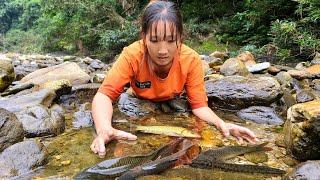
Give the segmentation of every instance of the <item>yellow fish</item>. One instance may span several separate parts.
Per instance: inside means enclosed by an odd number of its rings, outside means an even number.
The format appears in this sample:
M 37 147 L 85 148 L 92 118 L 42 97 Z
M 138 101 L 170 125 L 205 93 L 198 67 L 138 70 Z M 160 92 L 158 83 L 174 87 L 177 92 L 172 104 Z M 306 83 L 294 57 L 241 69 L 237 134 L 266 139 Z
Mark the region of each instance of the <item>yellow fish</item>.
M 182 127 L 172 126 L 143 126 L 137 125 L 135 128 L 136 131 L 140 131 L 146 133 L 159 134 L 171 136 L 183 137 L 200 138 L 201 136 L 197 133 Z

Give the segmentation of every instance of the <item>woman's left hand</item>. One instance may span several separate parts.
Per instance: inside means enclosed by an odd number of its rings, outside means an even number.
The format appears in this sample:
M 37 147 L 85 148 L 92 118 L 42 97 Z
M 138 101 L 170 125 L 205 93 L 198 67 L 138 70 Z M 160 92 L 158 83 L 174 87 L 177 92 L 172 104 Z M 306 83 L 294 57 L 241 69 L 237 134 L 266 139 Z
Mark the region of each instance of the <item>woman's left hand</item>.
M 244 138 L 246 140 L 249 142 L 254 144 L 257 142 L 259 142 L 259 140 L 252 131 L 247 128 L 235 124 L 229 123 L 224 123 L 222 124 L 221 124 L 219 128 L 220 128 L 224 135 L 224 136 L 228 137 L 230 134 L 237 138 L 242 144 Z

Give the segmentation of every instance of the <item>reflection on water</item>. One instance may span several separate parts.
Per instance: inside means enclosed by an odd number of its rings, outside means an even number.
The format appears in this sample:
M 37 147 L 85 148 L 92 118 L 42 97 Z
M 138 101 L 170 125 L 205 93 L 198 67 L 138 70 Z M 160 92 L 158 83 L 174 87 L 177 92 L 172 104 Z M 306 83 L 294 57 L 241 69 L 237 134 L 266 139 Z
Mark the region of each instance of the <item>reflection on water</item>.
M 67 126 L 66 132 L 56 137 L 44 139 L 43 142 L 47 147 L 49 155 L 48 162 L 43 171 L 39 172 L 34 178 L 59 178 L 57 177 L 71 178 L 79 172 L 100 162 L 113 157 L 132 155 L 145 154 L 158 148 L 162 145 L 168 142 L 174 138 L 163 135 L 157 135 L 134 132 L 130 124 L 178 126 L 183 127 L 201 133 L 202 139 L 198 141 L 200 146 L 205 150 L 209 148 L 213 148 L 228 145 L 237 145 L 237 141 L 233 138 L 228 139 L 224 138 L 218 130 L 214 127 L 209 125 L 204 122 L 197 119 L 193 116 L 179 115 L 156 115 L 144 118 L 140 120 L 135 120 L 123 121 L 124 117 L 120 115 L 115 110 L 115 117 L 122 123 L 114 123 L 114 127 L 137 134 L 138 138 L 136 141 L 113 141 L 106 146 L 106 157 L 100 158 L 90 150 L 90 145 L 94 137 L 93 128 L 85 128 L 77 130 Z M 240 156 L 229 161 L 230 163 L 254 164 L 254 160 L 250 160 L 250 158 L 256 159 L 257 165 L 265 165 L 286 170 L 290 167 L 283 162 L 286 157 L 285 149 L 280 147 L 275 144 L 276 140 L 283 139 L 278 126 L 274 126 L 249 123 L 239 123 L 242 125 L 252 129 L 263 142 L 269 142 L 268 146 L 270 150 L 263 154 L 255 156 L 251 155 L 247 155 L 248 159 L 244 156 Z M 231 179 L 260 179 L 271 178 L 271 176 L 257 174 L 226 172 L 215 170 L 196 169 L 185 166 L 168 170 L 160 175 L 141 177 L 138 179 Z M 232 114 L 225 113 L 223 117 L 230 117 L 235 118 Z M 264 161 L 260 159 L 263 155 Z M 232 119 L 225 118 L 227 121 Z M 68 125 L 73 123 L 67 122 Z M 70 117 L 67 121 L 71 121 Z M 275 178 L 280 180 L 280 177 Z

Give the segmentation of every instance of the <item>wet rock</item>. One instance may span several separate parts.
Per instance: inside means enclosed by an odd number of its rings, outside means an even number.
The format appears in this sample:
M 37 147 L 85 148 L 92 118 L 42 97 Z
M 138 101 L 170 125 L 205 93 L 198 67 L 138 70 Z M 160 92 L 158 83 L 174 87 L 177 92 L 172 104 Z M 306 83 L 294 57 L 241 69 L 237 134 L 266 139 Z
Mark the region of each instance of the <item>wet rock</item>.
M 92 116 L 91 111 L 88 107 L 88 104 L 90 104 L 90 103 L 86 103 L 81 105 L 79 111 L 75 112 L 73 116 L 73 121 L 72 123 L 74 128 L 91 127 L 93 124 L 93 120 Z
M 229 76 L 213 81 L 206 81 L 205 84 L 207 94 L 209 101 L 213 105 L 217 105 L 229 109 L 240 109 L 256 105 L 268 105 L 276 101 L 281 98 L 282 94 L 280 85 L 275 78 L 269 77 L 250 78 L 241 76 Z
M 209 62 L 207 62 L 203 60 L 200 62 L 202 62 L 202 66 L 203 72 L 206 74 L 204 75 L 211 74 L 212 74 L 212 71 L 208 63 Z
M 280 125 L 284 123 L 284 122 L 282 119 L 272 108 L 263 106 L 254 106 L 244 109 L 241 110 L 237 112 L 238 117 L 239 117 L 242 119 L 252 121 L 259 124 L 265 124 L 276 125 Z
M 69 94 L 61 96 L 58 102 L 61 103 L 66 106 L 75 106 L 88 102 L 92 102 L 93 98 L 97 92 L 101 84 L 95 83 L 87 83 L 89 84 L 76 85 L 72 87 L 72 89 L 71 94 Z
M 235 75 L 246 76 L 250 74 L 250 73 L 243 62 L 235 58 L 231 58 L 227 60 L 226 60 L 222 66 L 220 68 L 220 73 L 225 76 L 230 76 Z
M 311 75 L 309 74 L 304 70 L 288 70 L 290 71 L 286 71 L 289 73 L 291 77 L 298 79 L 304 79 L 309 77 Z
M 120 111 L 128 116 L 133 117 L 145 116 L 153 112 L 156 112 L 157 109 L 159 109 L 156 104 L 149 101 L 136 98 L 132 96 L 127 93 L 122 93 L 120 96 L 118 103 L 118 107 Z
M 50 81 L 44 83 L 39 85 L 39 89 L 49 89 L 54 90 L 55 93 L 57 97 L 59 97 L 63 95 L 68 94 L 71 92 L 72 86 L 68 79 L 61 79 L 60 80 Z
M 318 52 L 316 52 L 316 54 L 312 61 L 311 60 L 311 64 L 315 65 L 316 64 L 320 64 L 320 53 Z
M 320 162 L 319 160 L 315 160 L 313 161 L 308 161 L 301 163 L 291 172 L 284 177 L 285 180 L 297 180 L 295 179 L 302 180 L 313 180 L 320 179 Z
M 255 73 L 260 72 L 266 70 L 270 67 L 270 63 L 268 62 L 263 62 L 265 63 L 260 63 L 247 66 L 248 71 L 251 73 Z
M 52 106 L 49 110 L 47 107 L 41 105 L 37 105 L 37 106 L 30 107 L 17 113 L 16 114 L 17 117 L 19 121 L 23 124 L 23 128 L 25 131 L 26 137 L 38 137 L 50 135 L 57 135 L 63 132 L 65 127 L 65 123 L 63 113 L 64 111 L 60 106 L 56 105 Z
M 10 86 L 7 90 L 0 94 L 2 96 L 7 96 L 13 94 L 15 94 L 26 89 L 29 89 L 34 87 L 34 84 L 19 84 L 15 85 L 11 87 Z
M 4 91 L 14 80 L 15 79 L 15 75 L 13 66 L 10 61 L 0 60 L 0 92 Z
M 307 77 L 310 78 L 320 78 L 320 64 L 315 64 L 317 65 L 313 65 L 309 67 L 305 70 L 309 76 Z
M 93 83 L 102 83 L 106 75 L 105 74 L 97 73 L 98 74 L 94 74 L 90 81 Z
M 311 91 L 309 90 L 301 89 L 303 90 L 298 91 L 296 95 L 296 99 L 297 103 L 302 103 L 312 101 L 316 98 L 315 97 Z
M 21 122 L 18 121 L 17 117 L 13 113 L 1 108 L 0 109 L 0 152 L 1 152 L 6 148 L 13 144 L 14 144 L 23 140 L 24 136 L 24 131 Z
M 311 85 L 314 90 L 320 91 L 320 79 L 316 79 L 312 80 L 312 81 Z
M 84 72 L 83 71 L 76 63 L 70 62 L 66 62 L 61 64 L 47 68 L 40 69 L 36 71 L 29 74 L 23 78 L 21 80 L 22 83 L 27 83 L 42 84 L 46 82 L 51 81 L 57 80 L 66 79 L 73 85 L 83 84 L 87 83 L 90 79 L 90 76 Z
M 103 62 L 102 64 L 101 61 L 97 60 L 93 60 L 90 64 L 89 66 L 95 69 L 102 69 L 104 66 Z
M 289 73 L 282 71 L 278 73 L 275 77 L 281 85 L 288 86 L 290 85 L 290 81 L 293 79 L 290 75 Z
M 244 109 L 241 110 L 237 112 L 238 117 L 242 119 L 252 121 L 259 124 L 264 124 L 279 125 L 283 124 L 283 120 L 282 119 L 272 108 L 263 106 L 251 106 L 251 107 Z
M 0 155 L 0 179 L 7 179 L 11 177 L 18 176 L 29 172 L 45 164 L 46 162 L 46 152 L 44 147 L 42 144 L 38 143 L 34 140 L 28 140 L 13 145 L 4 150 Z
M 227 59 L 229 56 L 227 52 L 216 51 L 212 53 L 209 55 L 209 56 L 214 59 L 218 59 L 216 58 L 223 60 Z
M 24 109 L 24 108 L 31 107 L 38 105 L 43 105 L 47 107 L 49 107 L 52 103 L 56 96 L 54 91 L 49 89 L 42 89 L 42 90 L 29 94 L 18 96 L 13 96 L 9 98 L 0 99 L 0 107 L 12 112 L 18 112 Z
M 319 142 L 320 136 L 320 100 L 315 100 L 305 103 L 297 104 L 289 108 L 287 115 L 287 120 L 284 127 L 285 143 L 289 152 L 296 158 L 299 160 L 305 160 L 320 159 L 320 146 Z
M 252 53 L 248 51 L 246 51 L 242 53 L 237 56 L 236 58 L 241 61 L 246 65 L 244 66 L 248 66 L 256 64 L 255 58 L 254 57 Z

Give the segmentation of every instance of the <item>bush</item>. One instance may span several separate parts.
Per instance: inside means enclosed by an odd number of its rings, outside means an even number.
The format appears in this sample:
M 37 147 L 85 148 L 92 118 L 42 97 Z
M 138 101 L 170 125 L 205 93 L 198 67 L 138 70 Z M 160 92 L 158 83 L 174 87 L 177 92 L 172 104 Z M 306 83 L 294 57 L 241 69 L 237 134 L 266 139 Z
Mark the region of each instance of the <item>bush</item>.
M 2 36 L 2 42 L 0 42 L 0 50 L 3 51 L 13 51 L 15 52 L 26 53 L 41 52 L 43 41 L 42 37 L 37 32 L 33 30 L 25 31 L 17 29 L 12 29 Z

